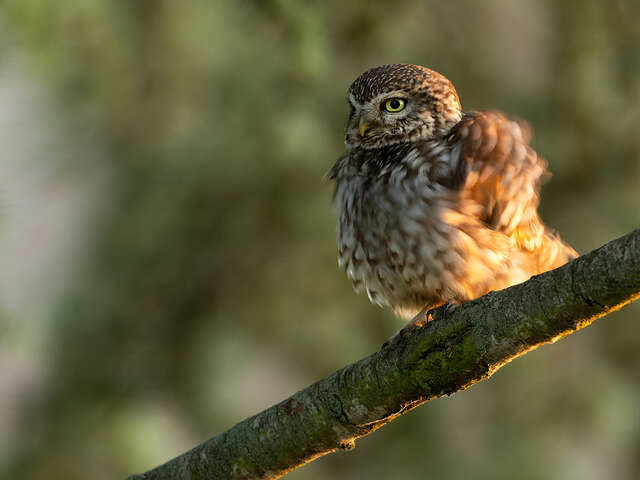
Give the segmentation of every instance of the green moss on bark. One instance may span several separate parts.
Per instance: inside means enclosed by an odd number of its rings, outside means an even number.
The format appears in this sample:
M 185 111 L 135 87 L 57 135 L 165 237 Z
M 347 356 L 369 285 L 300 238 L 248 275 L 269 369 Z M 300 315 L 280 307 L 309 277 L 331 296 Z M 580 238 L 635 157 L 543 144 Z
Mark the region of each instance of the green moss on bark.
M 390 349 L 378 352 L 335 373 L 311 386 L 156 469 L 129 479 L 134 480 L 167 478 L 191 480 L 239 478 L 277 478 L 294 468 L 337 449 L 354 448 L 354 439 L 367 434 L 423 402 L 439 396 L 451 394 L 487 377 L 512 359 L 544 343 L 553 341 L 588 325 L 595 319 L 637 298 L 640 294 L 640 229 L 631 233 L 560 268 L 535 277 L 526 282 L 466 303 L 451 313 L 440 308 L 435 314 L 436 318 Z

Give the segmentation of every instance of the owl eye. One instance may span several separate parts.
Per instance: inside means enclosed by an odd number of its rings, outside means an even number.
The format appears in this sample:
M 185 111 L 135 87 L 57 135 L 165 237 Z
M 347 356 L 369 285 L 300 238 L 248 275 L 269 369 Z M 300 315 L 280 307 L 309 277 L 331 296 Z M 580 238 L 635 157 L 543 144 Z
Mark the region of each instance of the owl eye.
M 389 112 L 395 113 L 400 111 L 404 109 L 406 105 L 406 100 L 399 98 L 392 98 L 387 100 L 384 104 L 384 109 Z

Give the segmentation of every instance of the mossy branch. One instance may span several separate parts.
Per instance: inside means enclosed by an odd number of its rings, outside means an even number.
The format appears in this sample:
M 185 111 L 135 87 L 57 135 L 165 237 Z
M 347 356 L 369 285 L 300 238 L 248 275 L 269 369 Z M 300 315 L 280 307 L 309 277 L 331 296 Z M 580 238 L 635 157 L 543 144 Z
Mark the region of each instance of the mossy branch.
M 507 362 L 545 343 L 553 342 L 588 325 L 597 318 L 619 308 L 640 296 L 640 228 L 562 267 L 534 277 L 522 284 L 497 292 L 492 292 L 451 312 L 439 308 L 434 320 L 389 350 L 383 350 L 346 367 L 302 390 L 278 404 L 246 420 L 163 465 L 143 474 L 131 476 L 129 480 L 174 479 L 222 479 L 277 478 L 303 464 L 337 449 L 353 449 L 357 438 L 368 434 L 400 415 L 429 400 L 461 390 L 488 377 Z

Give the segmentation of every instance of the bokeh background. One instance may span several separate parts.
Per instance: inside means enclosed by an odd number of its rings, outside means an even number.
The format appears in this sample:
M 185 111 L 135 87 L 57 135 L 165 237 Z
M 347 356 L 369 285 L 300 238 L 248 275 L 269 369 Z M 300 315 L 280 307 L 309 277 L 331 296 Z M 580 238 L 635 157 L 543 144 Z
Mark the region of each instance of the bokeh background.
M 640 3 L 630 0 L 531 0 L 358 2 L 107 0 L 5 0 L 0 3 L 0 477 L 10 479 L 113 479 L 151 468 L 372 351 L 401 326 L 401 322 L 355 293 L 336 264 L 331 188 L 322 177 L 342 151 L 346 87 L 362 71 L 377 64 L 403 62 L 426 65 L 447 75 L 455 83 L 465 109 L 497 108 L 530 121 L 535 132 L 534 147 L 549 160 L 554 177 L 543 189 L 542 217 L 582 254 L 640 226 Z M 469 390 L 425 405 L 357 443 L 357 450 L 327 456 L 290 474 L 291 479 L 439 478 L 444 479 L 639 479 L 640 475 L 640 307 L 637 303 L 556 344 L 528 354 Z

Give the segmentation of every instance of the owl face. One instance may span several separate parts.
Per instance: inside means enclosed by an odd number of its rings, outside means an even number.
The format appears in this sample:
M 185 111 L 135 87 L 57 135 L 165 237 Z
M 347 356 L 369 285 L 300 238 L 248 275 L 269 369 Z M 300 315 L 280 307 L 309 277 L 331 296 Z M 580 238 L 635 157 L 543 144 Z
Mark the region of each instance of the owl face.
M 345 136 L 345 144 L 348 150 L 358 147 L 373 149 L 395 144 L 432 139 L 447 133 L 461 118 L 461 106 L 453 85 L 443 76 L 436 72 L 420 66 L 404 64 L 378 66 L 365 72 L 352 83 L 348 90 L 348 99 L 350 110 Z

